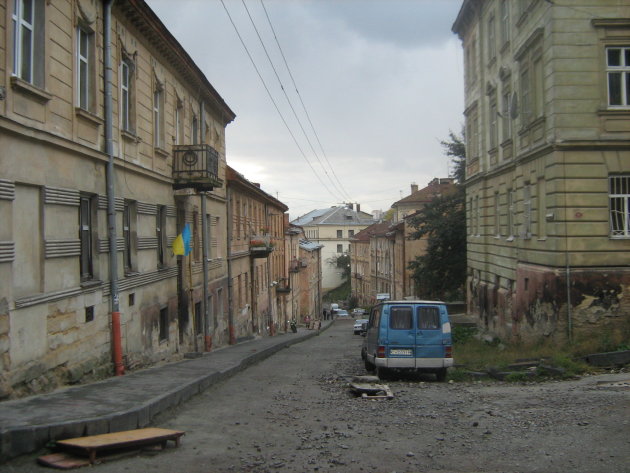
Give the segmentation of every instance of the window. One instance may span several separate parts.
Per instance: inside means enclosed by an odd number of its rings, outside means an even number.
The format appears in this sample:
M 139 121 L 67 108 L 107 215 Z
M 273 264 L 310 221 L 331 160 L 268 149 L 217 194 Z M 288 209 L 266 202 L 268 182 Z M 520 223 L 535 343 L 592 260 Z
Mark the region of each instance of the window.
M 157 247 L 157 251 L 158 267 L 164 267 L 166 264 L 166 249 L 167 245 L 166 236 L 166 206 L 160 205 L 157 208 L 156 227 Z
M 205 241 L 207 258 L 210 259 L 213 257 L 213 243 L 212 221 L 212 217 L 210 214 L 206 214 L 206 242 Z
M 197 301 L 194 305 L 195 325 L 195 334 L 202 334 L 203 332 L 203 322 L 202 303 Z
M 337 246 L 337 253 L 342 253 L 343 251 L 343 245 L 339 244 Z
M 606 49 L 608 93 L 608 103 L 610 107 L 630 107 L 630 47 L 611 47 Z
M 528 47 L 519 55 L 520 70 L 521 120 L 523 125 L 527 125 L 537 119 L 543 116 L 543 107 L 544 103 L 543 88 L 542 39 L 537 35 L 542 35 L 541 30 L 537 30 L 532 38 L 528 42 Z
M 196 116 L 193 116 L 191 124 L 191 126 L 192 144 L 198 144 L 198 127 L 199 129 L 198 121 Z
M 407 330 L 412 329 L 413 327 L 412 311 L 411 307 L 391 307 L 390 312 L 390 329 Z
M 510 113 L 511 101 L 511 91 L 509 87 L 504 87 L 502 92 L 501 122 L 502 142 L 509 141 L 512 137 L 512 122 Z
M 350 238 L 354 237 L 354 230 L 348 230 L 348 237 Z
M 480 200 L 479 195 L 475 195 L 474 208 L 474 225 L 475 229 L 474 231 L 474 235 L 479 236 L 480 236 Z
M 343 238 L 343 230 L 338 230 L 336 231 L 337 237 L 338 238 Z
M 545 238 L 546 234 L 546 181 L 542 178 L 538 179 L 537 186 L 537 235 L 539 239 Z
M 125 200 L 123 214 L 123 228 L 124 250 L 124 268 L 127 273 L 134 271 L 135 267 L 136 255 L 135 256 L 136 248 L 135 236 L 137 215 L 136 208 L 136 203 L 133 201 Z
M 439 309 L 436 307 L 418 307 L 417 314 L 417 325 L 420 330 L 431 330 L 440 329 L 440 318 Z
M 163 149 L 165 147 L 164 128 L 164 89 L 163 84 L 156 80 L 153 95 L 153 123 L 154 143 L 154 147 Z
M 94 306 L 89 306 L 85 308 L 85 319 L 84 317 L 85 323 L 87 323 L 92 322 L 94 319 Z
M 201 260 L 201 242 L 199 224 L 200 216 L 198 212 L 194 210 L 193 214 L 192 231 L 192 241 L 193 261 L 198 262 Z
M 89 29 L 79 26 L 77 29 L 77 91 L 78 95 L 77 100 L 78 107 L 87 111 L 94 111 L 95 93 L 95 76 L 94 45 L 94 33 Z
M 494 231 L 495 237 L 500 237 L 501 233 L 500 220 L 500 196 L 498 192 L 495 192 L 494 197 Z
M 488 60 L 491 61 L 496 58 L 496 33 L 495 18 L 493 14 L 488 21 L 487 43 L 488 53 Z
M 93 211 L 94 199 L 90 196 L 80 196 L 79 226 L 80 250 L 80 272 L 82 281 L 91 280 L 94 275 L 93 256 L 94 258 L 94 235 L 95 227 L 93 223 Z
M 523 222 L 522 237 L 528 240 L 532 236 L 531 232 L 532 228 L 531 221 L 532 223 L 532 210 L 531 191 L 531 187 L 530 183 L 525 183 L 523 191 Z
M 515 210 L 514 193 L 514 189 L 509 189 L 507 196 L 508 197 L 507 230 L 508 240 L 513 240 L 515 233 L 514 226 L 515 228 Z
M 14 0 L 14 5 L 12 18 L 13 34 L 13 75 L 42 89 L 44 85 L 44 45 L 45 41 L 44 30 L 44 0 Z
M 619 176 L 609 176 L 610 231 L 611 237 L 619 237 L 626 238 L 630 237 L 630 175 L 621 175 Z
M 130 133 L 134 133 L 135 118 L 134 117 L 134 99 L 135 101 L 134 74 L 135 66 L 131 58 L 124 54 L 120 69 L 120 73 L 121 95 L 120 100 L 121 126 L 122 130 Z
M 175 144 L 182 144 L 183 139 L 184 135 L 183 126 L 184 122 L 183 111 L 183 102 L 178 98 L 176 103 L 175 114 Z
M 160 308 L 159 319 L 159 340 L 164 341 L 168 340 L 169 336 L 169 326 L 168 307 Z
M 489 125 L 489 147 L 491 150 L 497 147 L 498 141 L 498 125 L 497 121 L 498 119 L 497 98 L 497 94 L 495 89 L 490 95 L 489 108 L 489 115 L 488 119 Z
M 500 19 L 501 23 L 500 28 L 500 39 L 501 45 L 505 45 L 509 40 L 510 33 L 509 12 L 509 0 L 502 0 L 500 4 Z

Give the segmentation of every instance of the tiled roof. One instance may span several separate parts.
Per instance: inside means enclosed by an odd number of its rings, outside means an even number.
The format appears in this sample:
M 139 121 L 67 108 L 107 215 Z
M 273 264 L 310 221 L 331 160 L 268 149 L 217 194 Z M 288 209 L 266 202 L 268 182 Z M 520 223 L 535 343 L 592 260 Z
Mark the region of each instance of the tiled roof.
M 405 204 L 426 203 L 431 201 L 435 196 L 448 194 L 455 189 L 453 178 L 440 179 L 436 178 L 425 187 L 394 203 L 391 207 L 395 207 L 401 204 Z

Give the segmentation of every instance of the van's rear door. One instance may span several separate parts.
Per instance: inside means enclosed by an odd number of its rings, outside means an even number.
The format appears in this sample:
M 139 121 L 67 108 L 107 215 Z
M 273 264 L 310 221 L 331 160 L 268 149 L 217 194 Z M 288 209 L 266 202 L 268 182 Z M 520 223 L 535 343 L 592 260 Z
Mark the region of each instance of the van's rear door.
M 388 347 L 386 355 L 388 359 L 388 366 L 395 368 L 413 368 L 414 364 L 413 360 L 414 356 L 415 334 L 413 307 L 410 305 L 391 305 L 389 309 L 388 338 Z
M 417 328 L 415 332 L 416 353 L 415 354 L 417 368 L 427 368 L 427 363 L 431 366 L 431 359 L 437 359 L 436 362 L 444 358 L 445 348 L 443 342 L 443 338 L 440 310 L 440 306 L 422 305 L 415 306 L 415 325 Z

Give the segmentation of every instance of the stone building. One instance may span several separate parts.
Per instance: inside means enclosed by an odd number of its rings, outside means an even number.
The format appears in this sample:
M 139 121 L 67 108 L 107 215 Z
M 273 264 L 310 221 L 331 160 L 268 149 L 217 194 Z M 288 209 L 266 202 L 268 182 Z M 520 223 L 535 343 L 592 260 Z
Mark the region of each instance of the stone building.
M 186 351 L 199 351 L 228 342 L 227 307 L 228 290 L 225 198 L 225 127 L 236 116 L 183 49 L 143 0 L 104 2 L 89 0 L 25 0 L 1 2 L 0 17 L 0 145 L 3 151 L 0 161 L 0 304 L 0 398 L 45 391 L 63 383 L 82 381 L 112 372 L 112 355 L 118 375 L 127 368 L 178 358 Z M 173 257 L 169 246 L 187 222 L 192 230 L 192 253 L 185 257 Z
M 228 165 L 227 172 L 227 190 L 229 231 L 228 254 L 230 273 L 230 296 L 231 334 L 232 342 L 258 335 L 273 335 L 279 328 L 286 329 L 287 311 L 286 293 L 278 282 L 286 279 L 285 242 L 285 214 L 287 206 L 262 190 L 259 184 L 250 182 Z
M 403 234 L 399 238 L 400 243 L 396 249 L 396 270 L 399 274 L 397 280 L 400 285 L 395 292 L 401 297 L 416 298 L 418 293 L 415 282 L 412 278 L 412 272 L 409 268 L 409 264 L 417 257 L 425 254 L 427 249 L 427 238 L 423 237 L 419 239 L 412 238 L 412 234 L 417 231 L 408 221 L 436 197 L 449 195 L 455 191 L 455 178 L 434 178 L 424 188 L 418 189 L 417 184 L 411 184 L 411 194 L 394 203 L 390 206 L 394 211 L 393 221 L 399 224 L 398 231 Z
M 528 340 L 548 336 L 559 340 L 580 336 L 592 336 L 593 330 L 612 329 L 628 323 L 630 308 L 630 3 L 611 0 L 556 2 L 537 0 L 465 0 L 452 29 L 461 39 L 464 51 L 466 139 L 466 183 L 468 246 L 468 311 L 478 316 L 482 325 L 500 335 Z
M 314 210 L 293 221 L 292 224 L 300 226 L 304 229 L 306 237 L 311 241 L 322 245 L 322 288 L 325 292 L 340 286 L 343 282 L 342 271 L 333 264 L 334 260 L 341 255 L 348 254 L 350 239 L 358 232 L 374 222 L 372 216 L 360 210 L 360 205 L 357 205 L 356 211 L 352 203 L 346 206 L 332 207 L 328 209 L 322 209 Z

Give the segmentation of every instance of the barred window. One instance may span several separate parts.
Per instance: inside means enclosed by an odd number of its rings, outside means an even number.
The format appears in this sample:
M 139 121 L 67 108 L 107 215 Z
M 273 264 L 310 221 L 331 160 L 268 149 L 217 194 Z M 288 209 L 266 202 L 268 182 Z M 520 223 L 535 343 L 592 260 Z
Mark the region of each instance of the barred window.
M 626 238 L 630 237 L 630 175 L 622 175 L 618 176 L 609 176 L 609 195 L 610 217 L 610 227 L 611 237 L 617 237 Z
M 393 329 L 407 330 L 413 328 L 413 324 L 412 313 L 411 307 L 392 307 L 390 315 L 390 328 Z

